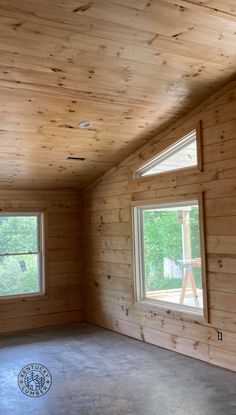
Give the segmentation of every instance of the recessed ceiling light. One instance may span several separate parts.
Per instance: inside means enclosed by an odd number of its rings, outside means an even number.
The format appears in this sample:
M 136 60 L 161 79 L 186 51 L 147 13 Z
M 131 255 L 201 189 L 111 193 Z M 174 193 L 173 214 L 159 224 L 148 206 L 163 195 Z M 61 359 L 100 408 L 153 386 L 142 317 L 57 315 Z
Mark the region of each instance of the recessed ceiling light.
M 83 161 L 86 159 L 83 157 L 78 157 L 70 156 L 66 159 L 68 160 Z
M 79 124 L 79 128 L 83 129 L 87 129 L 91 127 L 92 126 L 92 122 L 90 121 L 81 121 Z

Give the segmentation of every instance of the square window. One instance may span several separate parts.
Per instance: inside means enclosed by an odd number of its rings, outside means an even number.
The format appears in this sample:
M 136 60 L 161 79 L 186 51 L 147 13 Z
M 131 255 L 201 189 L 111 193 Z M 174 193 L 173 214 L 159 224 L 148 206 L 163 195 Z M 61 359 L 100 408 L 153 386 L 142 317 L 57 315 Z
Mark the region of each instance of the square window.
M 23 296 L 31 294 L 43 294 L 44 290 L 42 240 L 42 214 L 38 213 L 22 214 L 18 213 L 14 214 L 0 214 L 0 297 Z
M 135 251 L 136 277 L 136 295 L 137 301 L 143 301 L 157 304 L 164 307 L 177 309 L 191 312 L 201 315 L 206 315 L 206 294 L 204 241 L 202 231 L 202 221 L 201 202 L 199 197 L 197 199 L 158 204 L 153 204 L 145 206 L 134 206 L 134 220 Z

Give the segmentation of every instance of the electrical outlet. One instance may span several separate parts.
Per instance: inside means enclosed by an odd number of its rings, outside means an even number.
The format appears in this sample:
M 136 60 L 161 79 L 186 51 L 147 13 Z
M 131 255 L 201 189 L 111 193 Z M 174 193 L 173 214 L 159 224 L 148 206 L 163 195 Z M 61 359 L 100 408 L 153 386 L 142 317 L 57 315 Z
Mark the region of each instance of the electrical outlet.
M 218 341 L 223 341 L 223 332 L 221 331 L 216 332 L 218 333 Z
M 69 300 L 67 299 L 65 299 L 65 305 L 69 305 Z

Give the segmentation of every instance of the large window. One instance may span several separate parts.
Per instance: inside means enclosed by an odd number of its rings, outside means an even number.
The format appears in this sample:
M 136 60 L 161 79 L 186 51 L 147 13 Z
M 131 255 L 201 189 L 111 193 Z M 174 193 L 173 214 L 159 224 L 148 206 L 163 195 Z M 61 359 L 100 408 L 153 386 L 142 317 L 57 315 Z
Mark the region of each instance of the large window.
M 201 198 L 200 197 L 195 200 L 183 201 L 179 201 L 171 203 L 150 205 L 146 206 L 134 206 L 134 213 L 135 252 L 136 266 L 136 277 L 137 301 L 144 301 L 154 303 L 171 308 L 175 308 L 203 315 L 206 308 L 204 254 L 202 227 Z
M 44 292 L 43 269 L 42 246 L 42 214 L 20 214 L 0 214 L 0 296 L 8 296 L 40 294 Z

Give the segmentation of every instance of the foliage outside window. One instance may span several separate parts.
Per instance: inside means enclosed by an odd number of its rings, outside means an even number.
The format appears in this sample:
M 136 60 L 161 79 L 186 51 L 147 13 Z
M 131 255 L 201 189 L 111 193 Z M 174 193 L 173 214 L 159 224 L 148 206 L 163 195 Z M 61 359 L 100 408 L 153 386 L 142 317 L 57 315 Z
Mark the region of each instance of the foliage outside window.
M 192 311 L 202 315 L 205 304 L 204 282 L 205 276 L 203 250 L 203 242 L 200 219 L 199 201 L 197 200 L 146 206 L 140 206 L 134 207 L 135 256 L 136 264 L 136 273 L 137 301 L 151 301 L 169 307 L 173 307 Z
M 0 297 L 33 294 L 38 294 L 43 292 L 43 288 L 42 249 L 42 221 L 41 214 L 0 214 Z

